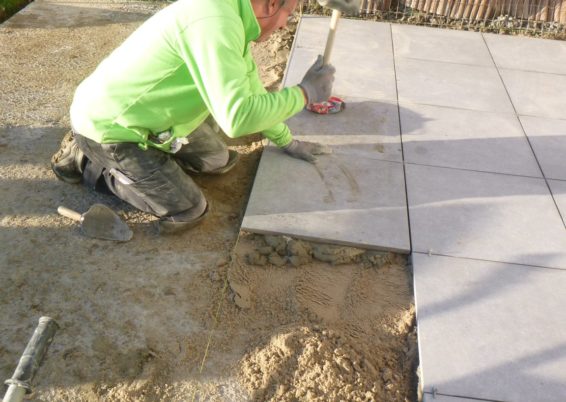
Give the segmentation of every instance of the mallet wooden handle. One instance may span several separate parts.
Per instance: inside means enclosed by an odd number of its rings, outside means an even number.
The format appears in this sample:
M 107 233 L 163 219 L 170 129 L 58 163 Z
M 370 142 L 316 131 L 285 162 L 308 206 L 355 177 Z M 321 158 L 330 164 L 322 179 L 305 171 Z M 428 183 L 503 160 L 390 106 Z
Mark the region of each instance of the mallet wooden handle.
M 333 45 L 338 21 L 341 15 L 341 11 L 337 10 L 333 10 L 332 16 L 331 18 L 329 34 L 328 35 L 325 49 L 323 59 L 323 64 L 326 65 L 329 63 Z
M 79 222 L 82 220 L 82 215 L 79 213 L 63 206 L 59 206 L 57 210 L 57 212 L 61 215 Z

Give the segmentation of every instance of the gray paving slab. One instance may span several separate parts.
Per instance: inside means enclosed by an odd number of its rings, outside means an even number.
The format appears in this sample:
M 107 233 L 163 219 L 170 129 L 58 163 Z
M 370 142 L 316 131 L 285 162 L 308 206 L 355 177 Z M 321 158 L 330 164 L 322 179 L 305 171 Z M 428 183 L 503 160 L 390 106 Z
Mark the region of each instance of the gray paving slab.
M 554 198 L 557 204 L 558 208 L 560 212 L 565 225 L 566 225 L 566 181 L 548 180 L 549 185 Z
M 241 229 L 259 233 L 276 233 L 308 239 L 378 249 L 388 249 L 407 253 L 410 247 L 403 173 L 403 164 L 364 158 L 354 155 L 329 155 L 320 157 L 317 165 L 293 159 L 274 147 L 267 147 L 264 151 L 256 176 Z
M 397 97 L 390 28 L 388 24 L 366 21 L 340 20 L 336 37 L 332 52 L 331 63 L 337 68 L 333 90 L 333 95 L 343 97 L 352 97 L 395 101 Z M 288 63 L 287 70 L 283 82 L 284 86 L 296 85 L 301 81 L 306 71 L 313 63 L 318 55 L 324 52 L 330 19 L 318 17 L 305 17 L 301 21 L 296 37 L 294 47 Z
M 420 351 L 420 359 L 424 392 L 431 392 L 434 386 L 438 393 L 501 401 L 563 401 L 566 394 L 566 341 L 564 337 L 566 330 L 566 293 L 562 291 L 566 285 L 566 271 L 560 270 L 413 253 L 413 264 Z
M 407 187 L 413 251 L 452 256 L 566 269 L 566 232 L 558 211 L 544 179 L 497 174 L 415 165 L 406 165 Z
M 566 120 L 561 120 L 546 118 L 524 116 L 520 116 L 520 120 L 528 137 L 546 178 L 555 179 L 566 180 Z
M 507 89 L 512 102 L 516 109 L 519 115 L 524 115 L 562 119 L 566 119 L 566 83 L 566 75 L 562 75 L 522 71 L 516 70 L 500 69 L 501 76 Z
M 405 103 L 400 103 L 400 113 L 405 161 L 419 164 L 538 177 L 542 177 L 542 174 L 526 137 L 516 116 L 509 114 L 501 114 Z
M 391 24 L 392 35 L 395 53 L 396 57 L 419 59 L 443 62 L 456 63 L 493 67 L 494 65 L 493 60 L 483 39 L 481 33 L 461 31 L 409 25 Z
M 389 64 L 379 63 L 375 54 L 364 54 L 345 51 L 335 51 L 330 62 L 336 69 L 332 95 L 342 97 L 349 97 L 395 101 L 397 94 L 393 61 Z M 290 86 L 300 83 L 305 73 L 314 63 L 319 52 L 313 49 L 301 48 L 296 48 L 290 57 L 283 85 Z
M 343 18 L 339 20 L 333 48 L 333 53 L 337 51 L 350 50 L 354 53 L 361 53 L 366 55 L 375 53 L 382 61 L 391 60 L 392 54 L 391 33 L 390 24 L 372 21 L 366 21 L 347 19 Z M 330 21 L 330 17 L 312 16 L 303 16 L 300 21 L 300 25 L 295 38 L 295 47 L 300 48 L 311 48 L 323 54 L 329 30 Z
M 304 110 L 286 122 L 296 138 L 326 143 L 333 146 L 335 153 L 354 153 L 369 158 L 402 162 L 402 156 L 397 102 L 387 102 L 367 99 L 345 98 L 346 104 L 346 109 L 337 114 L 321 115 Z
M 513 108 L 497 71 L 495 67 L 472 66 L 468 65 L 409 59 L 395 57 L 399 101 L 450 107 L 465 109 L 503 113 L 514 113 Z
M 566 42 L 558 40 L 553 40 L 534 38 L 529 38 L 522 36 L 515 36 L 491 34 L 483 34 L 488 47 L 497 66 L 501 68 L 523 70 L 537 72 L 561 74 L 566 74 Z

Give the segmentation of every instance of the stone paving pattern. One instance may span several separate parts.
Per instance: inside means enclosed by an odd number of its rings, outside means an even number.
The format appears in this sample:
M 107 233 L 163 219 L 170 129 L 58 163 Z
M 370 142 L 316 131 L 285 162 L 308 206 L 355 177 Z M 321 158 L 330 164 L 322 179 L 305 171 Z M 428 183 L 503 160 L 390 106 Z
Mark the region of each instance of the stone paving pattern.
M 566 42 L 363 21 L 340 20 L 332 61 L 337 68 L 334 95 L 345 98 L 348 108 L 335 116 L 317 116 L 304 111 L 288 121 L 297 138 L 332 144 L 336 153 L 321 158 L 320 169 L 286 157 L 272 146 L 264 152 L 242 228 L 262 232 L 277 232 L 333 242 L 362 245 L 368 247 L 412 251 L 424 401 L 566 401 L 566 219 Z M 329 18 L 304 16 L 300 24 L 284 83 L 297 84 L 318 53 L 323 53 Z M 402 213 L 406 187 L 409 221 Z

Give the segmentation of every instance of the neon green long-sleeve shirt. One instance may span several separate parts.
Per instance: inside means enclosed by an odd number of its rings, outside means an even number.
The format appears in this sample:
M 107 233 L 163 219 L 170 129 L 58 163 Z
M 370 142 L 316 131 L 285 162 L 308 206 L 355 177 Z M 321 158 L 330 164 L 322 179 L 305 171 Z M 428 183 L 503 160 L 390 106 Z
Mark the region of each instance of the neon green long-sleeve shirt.
M 303 108 L 304 98 L 301 89 L 297 86 L 270 93 L 264 89 L 250 51 L 250 42 L 259 37 L 260 28 L 249 0 L 179 0 L 148 19 L 119 47 L 104 60 L 77 88 L 71 108 L 71 123 L 77 132 L 99 143 L 134 142 L 147 147 L 148 136 L 170 130 L 173 138 L 186 137 L 211 114 L 227 136 L 234 137 L 260 132 L 278 146 L 285 146 L 292 141 L 290 130 L 283 122 Z

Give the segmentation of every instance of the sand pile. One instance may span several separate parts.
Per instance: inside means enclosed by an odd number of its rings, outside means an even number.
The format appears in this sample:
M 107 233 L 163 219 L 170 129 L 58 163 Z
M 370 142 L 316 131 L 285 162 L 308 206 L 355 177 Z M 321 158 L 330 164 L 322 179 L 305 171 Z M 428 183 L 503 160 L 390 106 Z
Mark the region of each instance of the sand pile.
M 257 335 L 249 341 L 248 351 L 239 363 L 240 380 L 254 401 L 342 401 L 410 401 L 415 397 L 414 374 L 417 351 L 411 288 L 405 258 L 391 253 L 370 252 L 353 248 L 316 244 L 289 238 L 242 234 L 228 276 L 235 303 L 241 310 L 241 326 L 246 326 Z M 292 264 L 293 250 L 307 251 L 302 264 Z M 281 265 L 270 262 L 276 255 L 286 263 Z M 249 260 L 259 256 L 264 258 L 257 264 L 250 264 Z M 333 263 L 324 261 L 329 255 L 334 257 Z M 322 249 L 327 254 L 319 254 Z
M 379 347 L 371 342 L 357 341 L 338 331 L 304 327 L 297 327 L 284 332 L 271 338 L 266 345 L 255 349 L 244 358 L 242 365 L 243 369 L 242 380 L 256 400 L 294 401 L 298 400 L 321 401 L 347 401 L 405 400 L 394 381 L 400 381 L 399 377 L 388 365 L 386 355 L 378 354 Z

